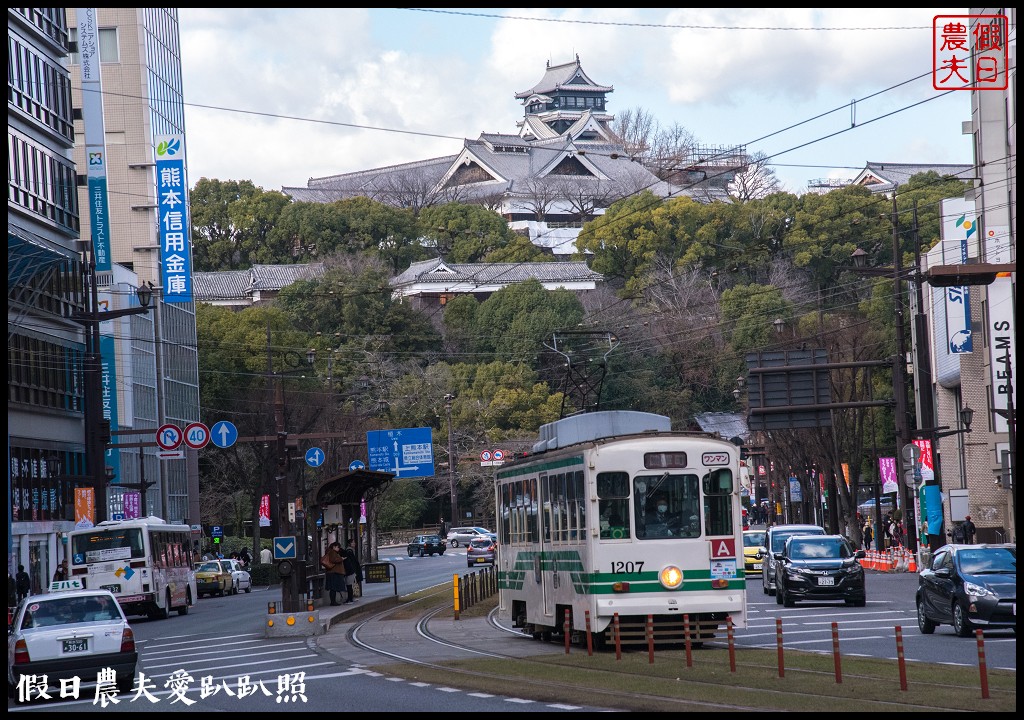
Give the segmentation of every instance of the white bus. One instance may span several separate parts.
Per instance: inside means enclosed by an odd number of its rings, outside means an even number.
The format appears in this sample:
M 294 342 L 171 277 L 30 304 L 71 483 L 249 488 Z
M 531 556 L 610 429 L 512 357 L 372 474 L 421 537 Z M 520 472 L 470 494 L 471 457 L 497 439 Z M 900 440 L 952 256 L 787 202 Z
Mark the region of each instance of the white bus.
M 746 580 L 744 572 L 738 446 L 704 433 L 672 432 L 668 417 L 632 411 L 582 413 L 541 427 L 541 437 L 530 455 L 510 461 L 495 472 L 499 540 L 497 558 L 500 617 L 539 640 L 563 635 L 567 615 L 572 639 L 582 641 L 589 626 L 599 645 L 613 642 L 613 620 L 618 619 L 622 644 L 646 644 L 645 625 L 651 618 L 656 640 L 672 642 L 684 637 L 687 619 L 691 636 L 699 641 L 715 636 L 730 619 L 736 627 L 746 627 Z
M 146 615 L 152 618 L 166 618 L 172 609 L 185 616 L 198 597 L 194 569 L 193 544 L 190 526 L 169 524 L 159 517 L 151 516 L 129 520 L 101 522 L 93 528 L 72 530 L 68 535 L 70 579 L 81 579 L 87 588 L 100 588 L 112 592 L 127 615 Z

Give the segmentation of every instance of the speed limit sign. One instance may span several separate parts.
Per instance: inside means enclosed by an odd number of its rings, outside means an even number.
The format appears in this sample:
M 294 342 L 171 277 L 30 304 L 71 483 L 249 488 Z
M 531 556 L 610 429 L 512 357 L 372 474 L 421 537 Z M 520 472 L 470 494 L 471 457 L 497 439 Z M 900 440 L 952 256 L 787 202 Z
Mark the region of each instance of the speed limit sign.
M 210 441 L 211 436 L 209 428 L 204 424 L 200 422 L 197 422 L 187 425 L 184 431 L 184 441 L 187 446 L 194 449 L 200 449 L 206 446 Z

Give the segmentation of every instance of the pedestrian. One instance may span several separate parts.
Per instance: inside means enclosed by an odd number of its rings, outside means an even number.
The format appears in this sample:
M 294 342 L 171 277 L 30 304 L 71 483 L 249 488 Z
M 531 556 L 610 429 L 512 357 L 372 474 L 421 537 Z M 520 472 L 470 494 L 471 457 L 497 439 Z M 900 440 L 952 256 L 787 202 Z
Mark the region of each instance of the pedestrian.
M 29 575 L 25 570 L 24 565 L 19 564 L 16 576 L 16 581 L 17 599 L 19 602 L 30 594 L 31 588 L 31 580 Z
M 344 592 L 346 588 L 346 574 L 345 559 L 341 551 L 340 543 L 336 541 L 330 544 L 327 551 L 321 559 L 321 565 L 324 569 L 326 574 L 325 586 L 329 593 L 330 606 L 337 606 L 341 604 L 338 600 L 338 594 Z
M 270 548 L 264 547 L 260 553 L 260 560 L 261 564 L 272 564 L 273 555 Z
M 240 560 L 247 569 L 251 564 L 252 558 L 247 547 L 241 550 L 240 555 Z
M 863 528 L 864 548 L 866 550 L 870 550 L 874 537 L 872 525 L 870 519 L 865 520 Z
M 362 579 L 362 571 L 354 550 L 350 547 L 345 549 L 343 554 L 344 558 L 345 580 L 347 592 L 347 598 L 344 603 L 354 603 L 355 599 L 354 595 L 357 583 L 361 585 Z M 361 586 L 360 588 L 360 597 L 361 595 Z
M 60 564 L 55 571 L 53 577 L 53 582 L 60 582 L 69 579 L 68 572 L 68 564 L 65 558 Z
M 16 606 L 18 602 L 15 577 L 9 572 L 8 577 L 8 607 L 12 608 Z
M 963 542 L 967 544 L 974 544 L 976 535 L 976 526 L 972 521 L 970 515 L 966 515 L 961 527 L 963 532 Z

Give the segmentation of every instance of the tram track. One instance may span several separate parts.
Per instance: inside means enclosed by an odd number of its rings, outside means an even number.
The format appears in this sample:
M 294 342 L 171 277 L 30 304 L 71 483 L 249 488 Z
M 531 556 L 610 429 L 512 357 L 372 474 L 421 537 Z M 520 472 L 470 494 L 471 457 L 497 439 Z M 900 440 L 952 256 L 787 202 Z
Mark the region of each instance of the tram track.
M 614 661 L 614 650 L 583 658 L 587 650 L 572 645 L 573 654 L 563 656 L 559 643 L 541 643 L 498 622 L 495 610 L 456 622 L 450 615 L 450 608 L 436 604 L 449 598 L 448 591 L 442 589 L 399 607 L 386 609 L 354 622 L 346 634 L 350 643 L 383 662 L 364 662 L 385 675 L 476 691 L 619 710 L 783 711 L 817 709 L 875 711 L 958 709 L 925 702 L 915 704 L 907 694 L 895 693 L 883 697 L 863 696 L 851 697 L 849 693 L 823 694 L 821 688 L 836 684 L 827 672 L 796 668 L 789 671 L 807 678 L 807 683 L 764 682 L 774 669 L 769 663 L 745 663 L 741 673 L 710 673 L 686 667 L 679 651 L 660 652 L 657 665 L 647 663 L 647 653 L 634 650 L 623 654 L 623 662 Z M 878 684 L 879 678 L 868 674 L 852 672 L 846 675 L 847 684 Z M 402 633 L 373 631 L 376 625 L 398 622 L 408 624 Z M 726 647 L 713 647 L 699 652 L 716 654 L 719 664 Z M 962 694 L 976 693 L 976 687 L 961 686 Z

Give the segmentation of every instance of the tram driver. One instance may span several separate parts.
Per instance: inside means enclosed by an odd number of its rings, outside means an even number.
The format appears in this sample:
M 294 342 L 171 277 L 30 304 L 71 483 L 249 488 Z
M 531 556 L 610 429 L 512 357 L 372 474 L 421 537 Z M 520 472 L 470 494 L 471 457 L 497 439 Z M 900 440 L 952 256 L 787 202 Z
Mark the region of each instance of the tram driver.
M 645 538 L 661 538 L 678 536 L 682 524 L 680 514 L 676 511 L 670 511 L 668 498 L 665 494 L 660 493 L 648 499 L 645 520 Z

